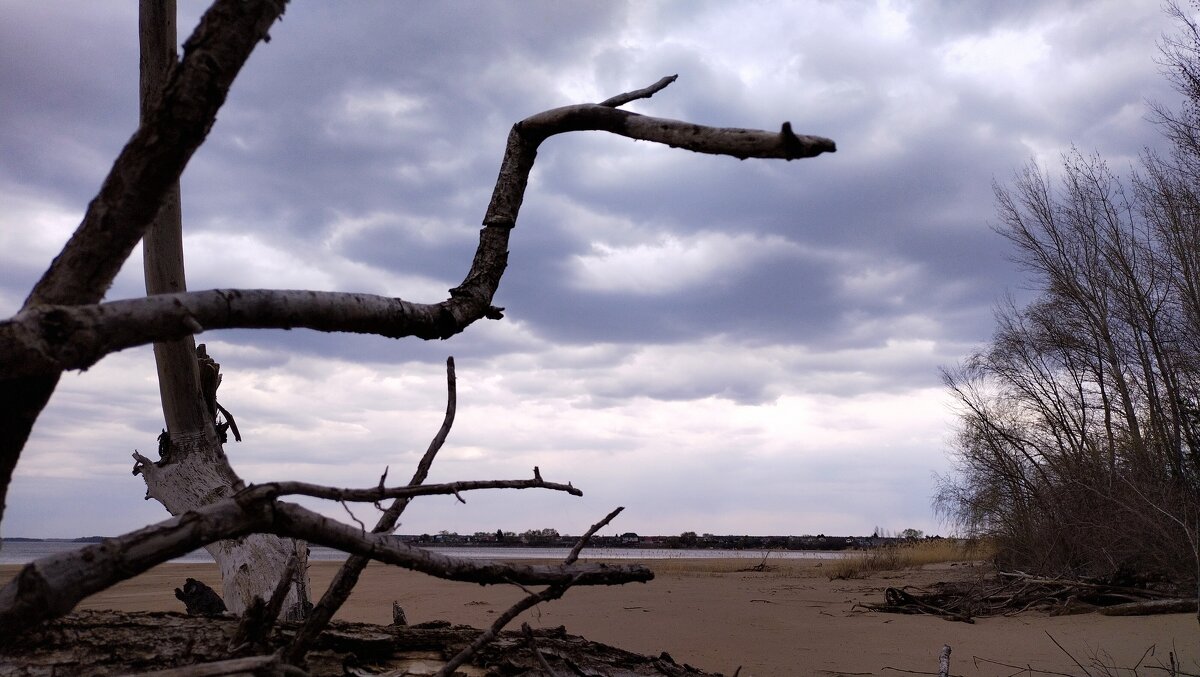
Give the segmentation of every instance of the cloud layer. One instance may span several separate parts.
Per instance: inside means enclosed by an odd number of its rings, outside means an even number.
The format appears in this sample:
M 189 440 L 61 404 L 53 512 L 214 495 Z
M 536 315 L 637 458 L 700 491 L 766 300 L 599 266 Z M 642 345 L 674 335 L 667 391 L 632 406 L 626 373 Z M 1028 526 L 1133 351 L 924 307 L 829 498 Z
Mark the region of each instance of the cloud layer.
M 584 487 L 585 499 L 509 493 L 416 504 L 401 531 L 553 528 L 577 534 L 617 504 L 629 507 L 617 528 L 648 533 L 868 533 L 877 526 L 944 531 L 928 508 L 936 473 L 947 471 L 952 415 L 937 374 L 990 337 L 992 303 L 1022 281 L 991 229 L 991 186 L 1032 157 L 1051 167 L 1070 145 L 1101 152 L 1119 167 L 1159 140 L 1145 116 L 1147 100 L 1174 101 L 1155 65 L 1156 39 L 1173 28 L 1156 7 L 1120 2 L 1011 2 L 989 5 L 932 2 L 828 3 L 430 3 L 292 7 L 252 57 L 183 181 L 189 288 L 264 287 L 365 291 L 435 302 L 465 274 L 510 124 L 542 109 L 607 97 L 679 73 L 674 85 L 630 110 L 706 124 L 774 129 L 789 119 L 798 132 L 834 137 L 839 153 L 791 163 L 708 157 L 597 133 L 554 138 L 540 152 L 498 299 L 507 319 L 480 325 L 444 344 L 301 332 L 215 332 L 201 336 L 227 372 L 221 401 L 236 414 L 247 440 L 228 451 L 247 479 L 297 478 L 359 487 L 374 483 L 385 465 L 403 477 L 441 421 L 444 356 L 455 354 L 460 374 L 460 418 L 433 476 L 438 480 L 527 476 L 531 467 Z M 69 3 L 6 6 L 0 36 L 0 308 L 12 313 L 73 228 L 136 121 L 136 16 L 133 7 Z M 2 532 L 8 535 L 74 536 L 126 530 L 163 515 L 129 474 L 131 450 L 151 448 L 161 425 L 150 352 L 140 348 L 108 358 L 88 372 L 65 378 L 22 457 Z M 142 294 L 137 251 L 108 298 Z M 185 34 L 199 11 L 188 5 L 179 22 Z

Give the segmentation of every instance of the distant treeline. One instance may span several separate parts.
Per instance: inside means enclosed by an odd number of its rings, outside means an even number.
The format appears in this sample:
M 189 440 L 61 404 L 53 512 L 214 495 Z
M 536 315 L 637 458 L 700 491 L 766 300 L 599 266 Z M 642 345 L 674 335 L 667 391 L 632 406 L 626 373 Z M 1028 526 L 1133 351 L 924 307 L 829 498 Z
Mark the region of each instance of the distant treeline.
M 814 536 L 767 536 L 695 534 L 689 532 L 679 536 L 642 536 L 631 532 L 616 536 L 592 536 L 588 546 L 595 548 L 778 550 L 834 551 L 857 548 L 870 548 L 909 542 L 916 539 L 899 537 L 867 536 L 826 536 L 822 534 Z M 484 532 L 468 535 L 453 533 L 395 535 L 403 542 L 416 545 L 506 547 L 573 547 L 578 538 L 547 530 L 522 533 L 505 532 L 495 533 Z M 106 537 L 92 536 L 72 539 L 50 539 L 6 537 L 1 542 L 54 542 L 99 543 Z M 940 535 L 925 538 L 940 539 Z
M 814 536 L 768 536 L 695 534 L 690 532 L 677 536 L 642 536 L 631 532 L 616 536 L 592 536 L 588 547 L 599 548 L 777 550 L 833 551 L 857 548 L 870 548 L 907 542 L 915 539 L 896 537 L 868 536 L 828 536 L 821 534 Z M 444 532 L 439 534 L 397 535 L 404 542 L 417 545 L 507 547 L 572 547 L 579 537 L 554 533 L 546 534 L 544 530 L 519 534 L 510 532 L 501 534 L 482 532 L 470 536 Z M 928 538 L 941 539 L 940 535 Z
M 100 536 L 90 536 L 71 539 L 63 538 L 36 538 L 14 537 L 8 537 L 0 538 L 0 542 L 62 542 L 85 543 L 99 543 L 106 539 L 106 537 Z

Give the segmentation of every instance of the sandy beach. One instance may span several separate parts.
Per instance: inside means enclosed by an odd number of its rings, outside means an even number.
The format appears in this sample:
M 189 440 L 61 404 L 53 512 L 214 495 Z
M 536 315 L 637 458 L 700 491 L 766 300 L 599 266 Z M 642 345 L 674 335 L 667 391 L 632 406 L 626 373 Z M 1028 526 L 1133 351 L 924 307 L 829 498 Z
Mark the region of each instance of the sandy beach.
M 570 591 L 563 599 L 530 611 L 523 618 L 535 627 L 565 626 L 567 631 L 633 651 L 655 654 L 666 651 L 679 662 L 732 675 L 741 666 L 741 676 L 812 675 L 895 675 L 907 672 L 935 672 L 942 644 L 952 646 L 952 674 L 975 676 L 1012 675 L 1026 668 L 1070 674 L 1085 674 L 1055 641 L 1094 674 L 1106 674 L 1093 668 L 1098 662 L 1110 667 L 1167 666 L 1172 650 L 1187 672 L 1200 672 L 1200 629 L 1193 614 L 1111 618 L 1093 614 L 1054 617 L 1035 612 L 966 624 L 933 617 L 884 614 L 855 607 L 859 602 L 881 602 L 883 588 L 978 576 L 982 567 L 942 564 L 855 580 L 827 580 L 818 561 L 777 561 L 769 571 L 738 571 L 755 563 L 744 560 L 662 560 L 649 563 L 658 575 L 653 582 L 607 589 L 581 588 Z M 442 620 L 482 627 L 523 594 L 513 586 L 482 586 L 442 581 L 392 567 L 371 565 L 338 619 L 389 624 L 393 599 L 401 602 L 411 623 Z M 172 593 L 188 576 L 219 585 L 215 564 L 165 564 L 82 602 L 80 609 L 184 610 Z M 314 561 L 310 570 L 315 590 L 322 590 L 339 564 Z M 20 567 L 0 565 L 0 583 L 9 580 Z M 1160 674 L 1151 668 L 1139 674 Z

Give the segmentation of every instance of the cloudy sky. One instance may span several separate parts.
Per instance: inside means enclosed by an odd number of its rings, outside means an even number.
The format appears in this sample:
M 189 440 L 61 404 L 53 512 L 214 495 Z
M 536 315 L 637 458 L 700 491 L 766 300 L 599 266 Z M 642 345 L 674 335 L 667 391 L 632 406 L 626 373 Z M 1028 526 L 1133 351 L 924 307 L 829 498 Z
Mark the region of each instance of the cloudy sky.
M 838 153 L 792 163 L 704 156 L 594 132 L 554 138 L 539 155 L 496 304 L 508 308 L 503 321 L 482 321 L 451 341 L 426 343 L 304 331 L 224 331 L 201 335 L 227 374 L 219 398 L 235 415 L 246 440 L 227 448 L 236 469 L 248 480 L 300 479 L 346 486 L 372 486 L 385 466 L 405 479 L 443 416 L 445 356 L 455 355 L 459 378 L 459 420 L 429 480 L 525 478 L 537 464 L 547 479 L 575 482 L 585 497 L 516 492 L 425 499 L 409 508 L 400 532 L 555 529 L 576 535 L 618 504 L 628 508 L 613 529 L 644 533 L 863 534 L 877 527 L 948 533 L 929 507 L 938 474 L 949 471 L 954 414 L 937 375 L 989 339 L 996 300 L 1028 292 L 993 223 L 992 186 L 1035 157 L 1051 168 L 1070 145 L 1101 153 L 1123 172 L 1144 146 L 1160 146 L 1145 103 L 1176 101 L 1159 74 L 1156 43 L 1174 28 L 1155 2 L 687 2 L 294 4 L 248 62 L 212 132 L 182 177 L 189 288 L 260 287 L 361 291 L 435 303 L 465 275 L 510 124 L 549 107 L 604 99 L 677 72 L 677 83 L 629 110 L 712 125 L 778 129 L 780 123 L 837 140 Z M 12 314 L 74 227 L 137 121 L 137 3 L 0 1 L 0 315 Z M 162 425 L 151 353 L 145 347 L 110 356 L 88 372 L 66 374 L 20 460 L 2 530 L 9 537 L 114 534 L 166 517 L 131 473 L 133 449 L 149 452 Z M 139 248 L 107 298 L 143 294 Z M 193 28 L 203 4 L 181 1 L 180 40 Z

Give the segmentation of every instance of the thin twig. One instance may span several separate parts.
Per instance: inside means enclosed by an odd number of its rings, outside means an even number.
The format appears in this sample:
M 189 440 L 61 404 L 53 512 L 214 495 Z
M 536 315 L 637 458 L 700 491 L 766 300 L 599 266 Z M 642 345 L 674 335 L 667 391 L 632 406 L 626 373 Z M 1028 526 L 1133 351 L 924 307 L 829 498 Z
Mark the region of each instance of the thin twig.
M 453 657 L 437 672 L 435 677 L 448 677 L 454 674 L 455 670 L 462 665 L 483 647 L 492 641 L 503 629 L 510 622 L 523 612 L 544 601 L 548 601 L 559 598 L 573 585 L 574 580 L 566 583 L 553 585 L 540 592 L 532 594 L 518 601 L 498 617 L 488 629 L 484 631 L 470 644 Z
M 499 616 L 493 624 L 438 671 L 436 677 L 447 677 L 453 674 L 456 669 L 468 660 L 484 646 L 493 640 L 506 625 L 524 611 L 542 602 L 560 598 L 578 579 L 573 579 L 562 583 L 552 585 L 540 592 L 531 592 L 524 598 L 520 600 Z M 622 511 L 624 507 L 618 507 L 599 522 L 593 525 L 577 542 L 563 562 L 564 566 L 569 566 L 575 563 L 579 554 L 593 535 L 609 523 Z
M 357 518 L 352 511 L 345 500 L 342 500 L 338 502 L 341 504 L 345 511 L 355 523 L 359 526 L 360 530 L 364 533 L 366 532 L 365 525 L 362 521 Z
M 574 564 L 577 560 L 582 550 L 596 532 L 608 524 L 623 511 L 624 507 L 617 507 L 599 522 L 593 525 L 577 542 L 563 563 L 569 565 Z
M 284 651 L 284 658 L 289 665 L 302 663 L 309 647 L 348 598 L 370 559 L 363 556 L 350 556 L 342 566 L 296 636 Z M 456 414 L 456 375 L 453 355 L 446 359 L 447 398 L 446 407 L 442 423 L 419 462 L 409 483 L 408 487 L 414 490 L 421 485 L 427 476 L 437 454 L 443 446 L 453 425 Z M 397 496 L 376 523 L 373 533 L 391 533 L 412 497 Z M 384 484 L 387 474 L 386 467 L 376 490 L 382 495 L 376 500 L 377 505 L 386 491 Z M 456 489 L 453 494 L 461 499 Z
M 1053 637 L 1049 631 L 1045 631 L 1045 633 L 1057 647 L 1075 663 L 1083 673 L 1089 677 L 1091 677 L 1091 673 L 1067 650 Z

